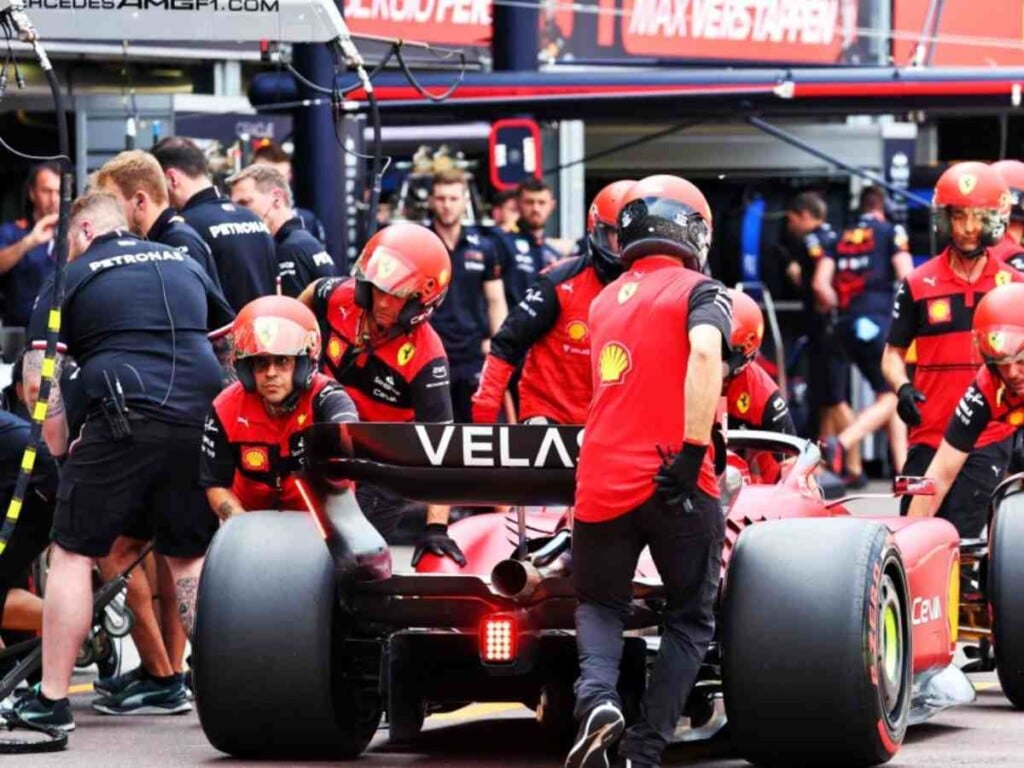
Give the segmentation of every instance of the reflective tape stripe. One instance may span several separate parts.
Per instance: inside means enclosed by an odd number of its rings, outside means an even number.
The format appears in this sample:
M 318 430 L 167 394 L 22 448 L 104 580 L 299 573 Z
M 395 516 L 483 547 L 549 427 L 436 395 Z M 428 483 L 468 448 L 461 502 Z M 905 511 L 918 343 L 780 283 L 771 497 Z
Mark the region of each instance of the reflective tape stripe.
M 61 322 L 61 313 L 60 309 L 51 309 L 48 318 L 48 330 L 53 331 L 59 331 Z
M 17 498 L 13 498 L 7 514 L 7 520 L 14 522 L 18 520 L 23 503 L 21 499 Z
M 43 400 L 39 400 L 34 407 L 32 417 L 35 421 L 41 422 L 45 420 L 48 407 L 47 401 Z
M 55 371 L 55 359 L 48 357 L 44 359 L 42 366 L 42 377 L 47 378 L 53 378 Z
M 21 465 L 22 470 L 30 473 L 33 469 L 36 456 L 36 450 L 33 448 L 27 448 L 23 457 Z

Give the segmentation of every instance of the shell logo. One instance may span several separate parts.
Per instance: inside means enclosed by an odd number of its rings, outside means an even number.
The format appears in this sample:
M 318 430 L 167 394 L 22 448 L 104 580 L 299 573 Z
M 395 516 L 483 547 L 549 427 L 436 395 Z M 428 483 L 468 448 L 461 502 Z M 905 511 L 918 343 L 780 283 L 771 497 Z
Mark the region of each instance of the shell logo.
M 450 279 L 450 273 L 448 269 L 442 269 L 438 276 L 438 283 L 443 287 L 447 285 Z
M 1008 422 L 1011 426 L 1018 427 L 1024 424 L 1024 411 L 1018 410 L 1014 410 L 1009 415 L 1007 419 Z
M 638 283 L 634 282 L 627 282 L 620 288 L 617 297 L 618 304 L 623 304 L 633 297 L 638 288 Z
M 950 321 L 952 315 L 950 301 L 947 299 L 936 299 L 938 300 L 929 301 L 927 305 L 927 310 L 928 318 L 930 323 L 941 323 Z
M 744 392 L 739 395 L 736 402 L 737 408 L 741 414 L 745 414 L 750 410 L 751 400 L 749 393 Z
M 411 342 L 407 342 L 398 350 L 397 357 L 398 366 L 406 366 L 415 354 L 415 345 Z
M 973 192 L 977 185 L 978 179 L 974 174 L 963 174 L 958 181 L 958 188 L 962 195 L 969 195 Z
M 578 342 L 584 340 L 588 334 L 588 327 L 584 322 L 577 320 L 573 320 L 567 326 L 566 331 L 570 340 Z
M 256 471 L 266 470 L 269 465 L 269 454 L 266 447 L 251 446 L 243 448 L 241 454 L 243 468 Z
M 631 368 L 631 356 L 629 350 L 622 344 L 618 342 L 609 342 L 601 349 L 598 360 L 599 374 L 602 384 L 621 384 Z
M 1009 272 L 1005 270 L 999 270 L 994 277 L 994 281 L 997 286 L 1001 286 L 1009 284 L 1011 281 L 1011 276 Z
M 999 331 L 995 331 L 988 334 L 988 344 L 991 350 L 997 353 L 1003 352 L 1005 345 L 1005 334 Z
M 329 340 L 327 346 L 327 356 L 332 363 L 336 365 L 340 362 L 344 349 L 342 342 L 338 337 L 332 336 Z

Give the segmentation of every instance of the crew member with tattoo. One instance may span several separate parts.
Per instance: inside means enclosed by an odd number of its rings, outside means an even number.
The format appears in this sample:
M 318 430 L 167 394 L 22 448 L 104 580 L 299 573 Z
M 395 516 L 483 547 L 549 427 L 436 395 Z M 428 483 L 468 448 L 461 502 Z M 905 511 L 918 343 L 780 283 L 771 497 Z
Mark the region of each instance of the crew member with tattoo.
M 219 522 L 209 509 L 199 479 L 199 451 L 204 417 L 220 388 L 220 369 L 207 333 L 233 321 L 233 312 L 199 265 L 183 252 L 130 235 L 121 204 L 111 195 L 95 191 L 74 202 L 69 225 L 67 287 L 61 310 L 65 350 L 80 365 L 79 382 L 88 412 L 75 440 L 68 446 L 68 424 L 63 412 L 45 421 L 44 434 L 53 455 L 66 455 L 56 496 L 50 566 L 43 612 L 43 677 L 38 691 L 17 701 L 13 713 L 23 721 L 71 731 L 75 725 L 67 696 L 76 657 L 91 624 L 92 560 L 107 556 L 114 541 L 145 515 L 152 515 L 156 551 L 166 556 L 175 582 L 180 618 L 187 632 L 192 629 L 196 588 L 205 553 Z M 172 675 L 144 695 L 153 706 L 179 707 L 187 695 L 181 680 Z M 111 709 L 127 702 L 118 697 L 109 697 Z M 143 695 L 129 687 L 122 697 Z
M 340 384 L 316 370 L 322 342 L 318 322 L 312 311 L 296 299 L 279 295 L 256 299 L 241 310 L 232 329 L 238 378 L 216 398 L 205 424 L 201 450 L 200 483 L 205 487 L 210 506 L 222 520 L 246 511 L 265 509 L 302 510 L 306 508 L 294 477 L 303 448 L 300 432 L 314 423 L 357 421 L 356 406 Z

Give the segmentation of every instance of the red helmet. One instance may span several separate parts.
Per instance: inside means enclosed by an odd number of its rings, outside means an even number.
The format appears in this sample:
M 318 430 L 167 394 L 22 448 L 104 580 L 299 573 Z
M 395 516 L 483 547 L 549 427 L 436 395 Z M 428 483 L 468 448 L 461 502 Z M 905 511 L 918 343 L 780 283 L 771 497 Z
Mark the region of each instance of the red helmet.
M 994 245 L 1001 239 L 1005 231 L 1005 221 L 1009 214 L 1010 206 L 1009 189 L 1000 172 L 991 166 L 980 162 L 963 162 L 951 166 L 940 177 L 936 185 L 932 202 L 934 225 L 939 234 L 947 238 L 951 237 L 952 229 L 950 216 L 952 208 L 968 208 L 980 211 L 983 223 L 980 248 L 964 255 L 970 258 L 980 256 L 985 248 Z
M 667 255 L 679 257 L 688 268 L 703 272 L 705 268 L 712 235 L 712 214 L 706 199 L 697 187 L 685 179 L 670 175 L 653 175 L 640 180 L 632 187 L 624 198 L 618 221 L 618 230 L 622 264 L 627 267 L 640 258 L 650 255 Z
M 991 164 L 1001 175 L 1009 189 L 1011 201 L 1010 218 L 1015 221 L 1024 221 L 1024 162 L 1017 160 L 1003 160 Z
M 616 231 L 618 215 L 624 198 L 636 183 L 634 180 L 619 180 L 604 187 L 594 198 L 588 211 L 587 222 L 587 233 L 590 246 L 595 262 L 607 272 L 610 279 L 614 279 L 621 270 L 621 263 L 618 243 L 613 247 L 608 235 Z
M 1024 283 L 1010 283 L 993 289 L 982 297 L 975 310 L 972 325 L 972 335 L 979 351 L 986 363 L 990 366 L 1024 360 Z
M 372 286 L 384 292 L 406 300 L 397 322 L 406 330 L 426 320 L 444 298 L 452 277 L 450 257 L 446 246 L 434 232 L 418 224 L 399 222 L 380 230 L 365 245 L 351 272 L 357 280 L 355 299 L 358 305 L 365 309 L 372 309 Z
M 760 307 L 748 294 L 734 289 L 728 289 L 732 304 L 732 330 L 730 338 L 732 353 L 728 361 L 731 376 L 737 373 L 753 361 L 760 348 L 764 333 L 764 319 Z
M 298 390 L 306 389 L 311 385 L 321 350 L 321 336 L 318 323 L 312 311 L 297 299 L 285 296 L 270 295 L 255 299 L 244 306 L 237 315 L 232 327 L 236 371 L 243 386 L 249 392 L 255 391 L 255 378 L 250 358 L 267 355 L 297 357 L 293 377 L 293 385 Z

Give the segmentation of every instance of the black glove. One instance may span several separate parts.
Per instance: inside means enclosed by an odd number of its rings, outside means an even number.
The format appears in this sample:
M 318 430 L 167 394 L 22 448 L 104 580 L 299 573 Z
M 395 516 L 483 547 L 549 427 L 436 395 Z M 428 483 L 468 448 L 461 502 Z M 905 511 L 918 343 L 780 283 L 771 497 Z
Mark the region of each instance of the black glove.
M 700 471 L 708 446 L 684 442 L 682 450 L 674 454 L 664 452 L 659 445 L 658 450 L 662 460 L 662 464 L 654 478 L 657 490 L 672 510 L 684 515 L 694 514 L 691 497 L 697 489 L 697 483 Z
M 433 523 L 427 525 L 416 544 L 411 563 L 412 567 L 416 567 L 424 554 L 430 553 L 440 557 L 449 557 L 461 567 L 465 567 L 467 562 L 463 553 L 455 541 L 448 536 L 446 524 Z
M 909 381 L 900 387 L 897 392 L 898 399 L 897 412 L 899 416 L 907 425 L 912 427 L 919 426 L 922 421 L 922 416 L 917 404 L 927 401 L 925 395 L 914 387 Z

